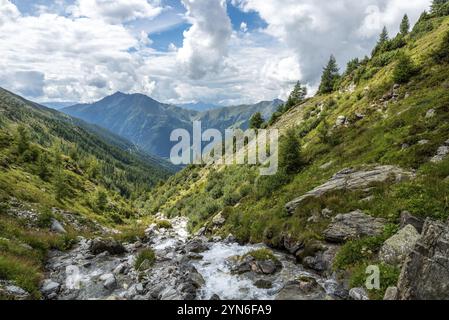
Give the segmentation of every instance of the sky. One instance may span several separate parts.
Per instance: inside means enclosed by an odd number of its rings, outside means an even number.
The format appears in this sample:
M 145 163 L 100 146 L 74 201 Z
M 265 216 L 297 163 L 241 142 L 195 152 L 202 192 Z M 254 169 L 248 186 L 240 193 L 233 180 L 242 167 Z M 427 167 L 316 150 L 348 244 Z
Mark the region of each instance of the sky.
M 119 91 L 129 93 L 142 93 L 163 102 L 176 104 L 202 102 L 223 105 L 235 105 L 287 97 L 295 82 L 301 80 L 313 92 L 318 86 L 322 69 L 331 54 L 335 55 L 342 71 L 350 58 L 365 56 L 370 53 L 383 27 L 387 26 L 391 36 L 397 34 L 402 17 L 407 13 L 412 23 L 416 22 L 422 12 L 430 7 L 431 0 L 167 0 L 0 0 L 0 86 L 38 102 L 58 101 L 91 102 Z

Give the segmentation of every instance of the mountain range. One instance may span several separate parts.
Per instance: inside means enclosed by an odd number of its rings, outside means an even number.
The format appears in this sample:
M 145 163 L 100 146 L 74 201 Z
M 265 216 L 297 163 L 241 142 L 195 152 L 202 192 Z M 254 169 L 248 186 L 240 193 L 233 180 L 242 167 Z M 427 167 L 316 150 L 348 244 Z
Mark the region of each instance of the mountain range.
M 127 94 L 118 92 L 97 102 L 90 104 L 80 104 L 64 108 L 60 111 L 72 116 L 102 127 L 133 142 L 147 152 L 163 158 L 169 158 L 171 147 L 175 144 L 169 140 L 171 132 L 176 129 L 185 129 L 191 132 L 193 121 L 201 121 L 203 130 L 213 128 L 222 131 L 230 127 L 236 127 L 244 129 L 248 129 L 250 117 L 259 111 L 266 118 L 270 117 L 283 102 L 279 100 L 261 102 L 253 105 L 243 105 L 231 107 L 223 107 L 201 112 L 193 110 L 189 110 L 172 105 L 161 103 L 143 94 Z

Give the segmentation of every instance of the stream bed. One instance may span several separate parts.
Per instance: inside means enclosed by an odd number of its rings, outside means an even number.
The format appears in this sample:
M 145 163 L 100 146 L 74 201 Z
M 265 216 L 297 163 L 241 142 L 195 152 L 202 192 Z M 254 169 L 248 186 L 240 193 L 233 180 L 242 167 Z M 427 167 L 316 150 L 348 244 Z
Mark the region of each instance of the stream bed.
M 257 267 L 257 262 L 249 260 L 248 265 L 242 264 L 240 257 L 254 250 L 266 248 L 264 244 L 252 245 L 240 245 L 229 239 L 211 241 L 202 237 L 190 237 L 187 231 L 187 220 L 183 218 L 170 219 L 173 229 L 159 229 L 153 225 L 146 230 L 146 240 L 123 245 L 114 242 L 110 243 L 103 239 L 88 240 L 81 238 L 75 248 L 68 252 L 52 251 L 47 266 L 47 278 L 44 282 L 41 290 L 45 299 L 69 300 L 201 300 L 219 299 L 226 300 L 258 300 L 291 299 L 298 300 L 321 299 L 337 299 L 345 294 L 336 281 L 320 277 L 319 275 L 305 270 L 291 255 L 283 252 L 273 251 L 279 265 L 276 269 L 262 272 Z M 147 247 L 154 250 L 157 258 L 155 264 L 145 271 L 135 270 L 134 262 L 139 252 Z M 91 248 L 99 248 L 97 252 Z M 235 272 L 243 267 L 243 271 Z

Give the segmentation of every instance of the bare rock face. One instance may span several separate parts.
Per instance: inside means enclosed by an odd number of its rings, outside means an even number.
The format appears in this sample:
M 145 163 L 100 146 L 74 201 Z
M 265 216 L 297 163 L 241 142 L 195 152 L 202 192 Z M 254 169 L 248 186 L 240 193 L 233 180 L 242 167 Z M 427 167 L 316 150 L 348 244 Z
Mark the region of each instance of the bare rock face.
M 400 182 L 404 180 L 411 179 L 415 176 L 413 173 L 394 166 L 379 166 L 363 171 L 356 171 L 352 169 L 346 169 L 339 172 L 335 175 L 327 182 L 302 196 L 286 204 L 287 211 L 291 214 L 297 209 L 304 200 L 313 197 L 319 197 L 329 192 L 343 189 L 354 190 L 365 188 L 374 183 L 378 183 L 385 182 L 392 178 L 394 182 Z
M 411 225 L 407 225 L 396 234 L 387 240 L 382 247 L 379 254 L 380 261 L 393 265 L 402 265 L 405 260 L 415 246 L 415 245 L 420 238 L 421 237 L 417 230 Z
M 449 153 L 449 140 L 447 140 L 442 146 L 441 145 L 437 151 L 437 153 L 431 160 L 432 163 L 438 163 L 443 161 Z
M 329 227 L 324 232 L 325 240 L 332 243 L 343 243 L 349 240 L 357 239 L 363 237 L 380 235 L 383 231 L 385 224 L 385 220 L 383 219 L 372 217 L 358 210 L 350 213 L 337 215 L 333 220 Z
M 411 225 L 416 229 L 419 234 L 422 232 L 425 220 L 412 215 L 409 212 L 405 211 L 401 213 L 400 220 L 400 227 L 401 229 L 406 227 L 407 225 Z
M 445 300 L 449 299 L 449 223 L 438 222 L 428 219 L 425 223 L 421 239 L 417 243 L 404 264 L 398 284 L 398 298 L 401 300 Z

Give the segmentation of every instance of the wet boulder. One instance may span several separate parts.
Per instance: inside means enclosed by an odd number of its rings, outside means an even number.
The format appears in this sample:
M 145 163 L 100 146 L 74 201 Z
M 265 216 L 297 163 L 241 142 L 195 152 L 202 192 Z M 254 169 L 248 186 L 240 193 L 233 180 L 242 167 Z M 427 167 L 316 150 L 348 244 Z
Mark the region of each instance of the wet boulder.
M 325 299 L 326 295 L 324 289 L 320 286 L 315 278 L 308 276 L 302 276 L 297 279 L 289 282 L 280 290 L 275 299 L 278 300 L 321 300 Z
M 188 242 L 185 246 L 185 251 L 188 252 L 196 253 L 200 253 L 204 252 L 208 250 L 208 248 L 206 244 L 202 239 L 198 238 Z

